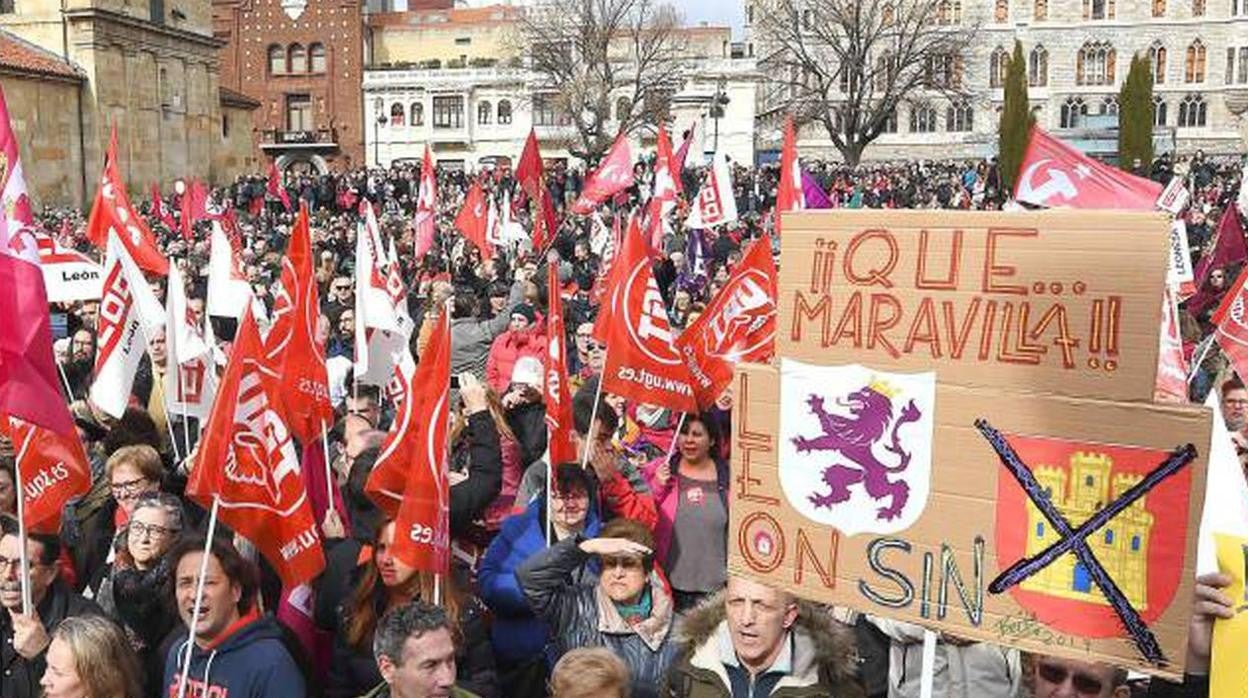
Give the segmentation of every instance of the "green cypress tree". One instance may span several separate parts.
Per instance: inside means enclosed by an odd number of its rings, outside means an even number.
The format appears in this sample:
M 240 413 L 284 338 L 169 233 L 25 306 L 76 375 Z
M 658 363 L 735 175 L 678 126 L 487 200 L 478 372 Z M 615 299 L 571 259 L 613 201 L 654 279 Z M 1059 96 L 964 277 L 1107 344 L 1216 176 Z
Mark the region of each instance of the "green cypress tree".
M 1011 58 L 1008 65 L 1004 91 L 1004 104 L 999 123 L 998 165 L 1002 180 L 1007 192 L 1012 192 L 1028 143 L 1034 119 L 1029 102 L 1026 64 L 1021 43 L 1016 40 Z
M 1148 59 L 1140 54 L 1132 57 L 1129 73 L 1120 91 L 1119 100 L 1119 120 L 1118 137 L 1119 167 L 1130 172 L 1137 159 L 1146 171 L 1152 161 L 1154 152 L 1152 135 L 1154 119 L 1154 109 L 1152 89 L 1153 77 Z

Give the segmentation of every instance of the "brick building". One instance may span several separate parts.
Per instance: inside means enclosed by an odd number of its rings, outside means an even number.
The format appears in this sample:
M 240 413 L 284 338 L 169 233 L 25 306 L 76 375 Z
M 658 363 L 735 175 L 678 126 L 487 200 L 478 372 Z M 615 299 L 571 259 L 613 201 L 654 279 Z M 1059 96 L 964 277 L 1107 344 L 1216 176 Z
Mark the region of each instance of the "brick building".
M 220 85 L 261 102 L 254 114 L 254 136 L 263 167 L 274 160 L 282 171 L 313 172 L 351 168 L 364 164 L 361 89 L 363 67 L 362 4 L 357 0 L 211 0 L 214 36 L 226 43 L 221 52 Z

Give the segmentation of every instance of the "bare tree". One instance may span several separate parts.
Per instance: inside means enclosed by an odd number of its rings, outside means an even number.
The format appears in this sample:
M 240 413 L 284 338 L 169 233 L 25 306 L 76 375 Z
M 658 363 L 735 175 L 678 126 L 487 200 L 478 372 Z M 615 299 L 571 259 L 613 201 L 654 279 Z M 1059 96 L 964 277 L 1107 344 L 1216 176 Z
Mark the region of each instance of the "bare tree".
M 978 23 L 962 16 L 962 0 L 760 0 L 753 19 L 763 68 L 770 82 L 765 98 L 766 111 L 788 111 L 799 123 L 820 122 L 847 163 L 858 164 L 865 148 L 883 133 L 896 128 L 898 105 L 911 102 L 918 118 L 935 120 L 936 111 L 925 100 L 940 96 L 949 101 L 950 108 L 960 108 L 966 98 L 964 65 L 978 31 Z
M 620 131 L 631 133 L 641 127 L 658 124 L 666 117 L 671 96 L 680 85 L 686 66 L 679 39 L 680 16 L 670 5 L 651 0 L 574 0 L 545 3 L 529 8 L 512 34 L 513 52 L 526 57 L 538 80 L 531 98 L 535 110 L 553 111 L 560 123 L 567 123 L 575 127 L 575 137 L 566 144 L 570 154 L 592 162 L 604 155 Z

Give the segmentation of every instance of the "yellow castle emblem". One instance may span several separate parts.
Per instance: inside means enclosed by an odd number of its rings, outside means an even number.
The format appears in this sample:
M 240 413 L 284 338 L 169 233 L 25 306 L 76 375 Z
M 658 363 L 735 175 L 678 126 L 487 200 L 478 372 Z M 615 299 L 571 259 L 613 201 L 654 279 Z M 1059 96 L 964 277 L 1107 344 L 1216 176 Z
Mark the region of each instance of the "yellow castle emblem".
M 1075 528 L 1142 479 L 1140 475 L 1113 473 L 1113 461 L 1108 455 L 1097 453 L 1077 452 L 1070 457 L 1069 468 L 1041 465 L 1033 471 L 1046 496 Z M 1147 608 L 1147 554 L 1154 516 L 1146 510 L 1146 496 L 1142 496 L 1086 539 L 1090 549 L 1133 606 L 1141 612 Z M 1023 589 L 1069 599 L 1108 605 L 1108 601 L 1073 553 L 1068 553 L 1020 585 Z M 1026 556 L 1034 556 L 1059 540 L 1059 535 L 1033 502 L 1028 499 Z

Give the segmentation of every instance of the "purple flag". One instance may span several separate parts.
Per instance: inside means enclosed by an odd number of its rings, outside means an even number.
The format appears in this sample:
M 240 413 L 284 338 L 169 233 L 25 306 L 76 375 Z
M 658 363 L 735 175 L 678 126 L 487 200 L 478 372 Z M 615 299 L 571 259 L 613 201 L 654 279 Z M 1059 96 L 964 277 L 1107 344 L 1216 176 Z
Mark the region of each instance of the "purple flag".
M 707 284 L 708 278 L 707 261 L 709 257 L 709 246 L 703 229 L 690 229 L 687 234 L 685 261 L 682 269 L 678 270 L 677 279 L 677 288 L 688 291 L 691 295 L 698 295 Z
M 802 171 L 802 185 L 806 209 L 825 209 L 834 207 L 830 199 L 810 173 Z
M 1225 268 L 1248 258 L 1248 249 L 1245 245 L 1242 223 L 1235 202 L 1230 202 L 1221 216 L 1216 234 L 1215 246 L 1211 253 L 1201 258 L 1196 265 L 1194 278 L 1198 291 L 1187 303 L 1187 309 L 1194 316 L 1198 316 L 1208 306 L 1218 299 L 1219 293 L 1210 288 L 1207 283 L 1209 274 L 1215 268 Z M 1229 276 L 1225 288 L 1230 286 Z

